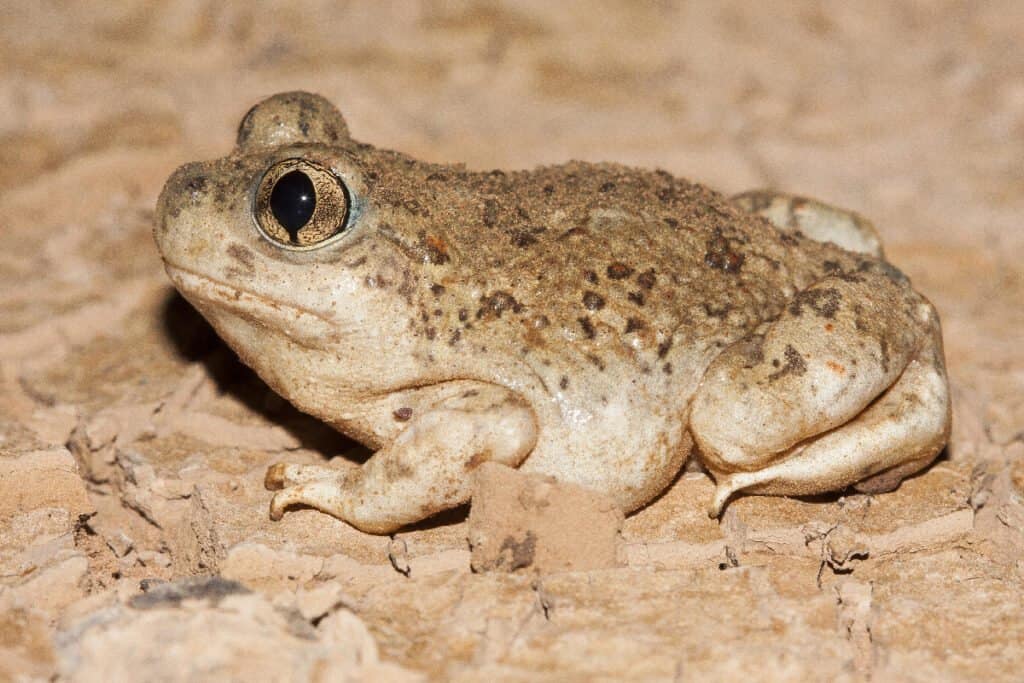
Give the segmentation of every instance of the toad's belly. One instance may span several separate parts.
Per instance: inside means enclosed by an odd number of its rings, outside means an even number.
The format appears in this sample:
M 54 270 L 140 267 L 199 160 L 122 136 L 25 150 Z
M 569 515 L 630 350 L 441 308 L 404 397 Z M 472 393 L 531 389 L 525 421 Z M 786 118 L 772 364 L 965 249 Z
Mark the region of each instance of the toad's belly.
M 653 377 L 647 376 L 615 383 L 606 378 L 577 383 L 594 392 L 585 396 L 557 394 L 543 405 L 535 407 L 540 429 L 537 444 L 522 466 L 523 470 L 552 476 L 562 482 L 572 483 L 607 494 L 625 511 L 636 509 L 658 494 L 676 475 L 689 453 L 692 443 L 687 431 L 689 403 L 699 381 L 700 372 L 691 366 L 683 381 L 683 374 L 673 382 L 670 376 Z

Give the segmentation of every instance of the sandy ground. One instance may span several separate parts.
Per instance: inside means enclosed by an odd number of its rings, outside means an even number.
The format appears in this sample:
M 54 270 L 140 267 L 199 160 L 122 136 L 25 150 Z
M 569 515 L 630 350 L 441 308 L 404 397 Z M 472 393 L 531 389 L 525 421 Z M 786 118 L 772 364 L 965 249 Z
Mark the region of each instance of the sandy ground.
M 0 680 L 224 679 L 641 680 L 751 678 L 761 680 L 1020 680 L 1024 658 L 1024 132 L 1024 4 L 1018 2 L 612 2 L 298 2 L 280 10 L 189 0 L 62 4 L 0 2 L 0 590 Z M 352 444 L 292 409 L 248 372 L 167 283 L 150 235 L 156 195 L 177 164 L 227 152 L 239 118 L 251 104 L 274 91 L 316 90 L 340 104 L 356 137 L 435 161 L 464 161 L 474 168 L 516 168 L 576 158 L 661 167 L 730 192 L 770 185 L 857 209 L 877 221 L 890 256 L 937 305 L 943 321 L 955 403 L 954 436 L 941 461 L 891 494 L 815 500 L 739 499 L 718 523 L 701 514 L 711 482 L 694 472 L 622 525 L 618 568 L 544 574 L 471 571 L 464 509 L 391 538 L 367 536 L 312 510 L 295 511 L 278 524 L 268 521 L 262 471 L 275 459 L 311 462 L 354 451 Z

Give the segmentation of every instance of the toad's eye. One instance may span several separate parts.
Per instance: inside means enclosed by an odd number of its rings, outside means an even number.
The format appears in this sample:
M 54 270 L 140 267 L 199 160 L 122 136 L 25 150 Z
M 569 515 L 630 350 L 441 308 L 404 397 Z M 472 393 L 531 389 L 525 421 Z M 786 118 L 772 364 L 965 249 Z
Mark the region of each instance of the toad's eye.
M 326 168 L 302 159 L 288 159 L 274 165 L 264 174 L 255 193 L 253 213 L 261 233 L 274 244 L 293 249 L 308 249 L 316 247 L 345 230 L 350 204 L 347 189 L 340 179 Z

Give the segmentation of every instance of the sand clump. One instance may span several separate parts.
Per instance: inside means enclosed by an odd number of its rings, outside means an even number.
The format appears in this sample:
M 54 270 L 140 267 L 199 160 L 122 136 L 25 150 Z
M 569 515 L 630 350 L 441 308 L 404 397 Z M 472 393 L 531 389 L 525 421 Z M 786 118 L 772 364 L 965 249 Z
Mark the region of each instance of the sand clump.
M 473 500 L 468 520 L 468 541 L 472 550 L 471 565 L 474 571 L 514 571 L 525 570 L 542 574 L 564 571 L 585 571 L 611 568 L 618 565 L 619 535 L 624 519 L 621 511 L 609 497 L 574 485 L 560 484 L 550 477 L 523 473 L 496 463 L 484 463 L 474 474 Z

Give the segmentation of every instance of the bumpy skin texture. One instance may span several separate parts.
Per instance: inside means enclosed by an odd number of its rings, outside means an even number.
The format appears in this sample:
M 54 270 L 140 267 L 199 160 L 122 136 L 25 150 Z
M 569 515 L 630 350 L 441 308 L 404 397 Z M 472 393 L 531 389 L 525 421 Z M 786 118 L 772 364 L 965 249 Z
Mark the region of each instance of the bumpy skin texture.
M 262 102 L 245 115 L 235 150 L 225 159 L 183 166 L 169 179 L 160 198 L 155 236 L 172 281 L 251 367 L 283 397 L 377 451 L 363 467 L 343 470 L 277 464 L 267 473 L 267 488 L 280 489 L 271 506 L 272 517 L 294 504 L 310 504 L 368 531 L 383 533 L 468 500 L 471 471 L 486 459 L 518 466 L 607 493 L 627 512 L 649 502 L 675 477 L 694 444 L 719 486 L 710 511 L 716 515 L 734 491 L 800 496 L 858 484 L 872 491 L 890 488 L 934 459 L 949 434 L 949 401 L 937 315 L 900 272 L 882 259 L 877 235 L 866 220 L 816 202 L 774 193 L 750 193 L 731 199 L 667 173 L 576 162 L 524 172 L 470 172 L 459 166 L 433 165 L 351 140 L 341 115 L 324 99 L 305 93 L 284 93 Z M 287 250 L 260 235 L 253 220 L 255 188 L 274 163 L 297 157 L 329 169 L 344 183 L 351 204 L 343 236 L 308 251 Z

